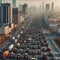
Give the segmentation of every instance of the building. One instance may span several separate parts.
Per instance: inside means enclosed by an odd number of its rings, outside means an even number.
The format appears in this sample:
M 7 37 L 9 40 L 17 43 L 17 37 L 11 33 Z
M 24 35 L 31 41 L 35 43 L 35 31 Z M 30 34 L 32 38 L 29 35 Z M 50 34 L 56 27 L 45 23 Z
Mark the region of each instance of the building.
M 54 10 L 54 1 L 50 0 L 52 1 L 47 0 L 45 1 L 43 1 L 42 4 L 42 10 L 45 11 L 50 11 Z
M 22 4 L 19 4 L 19 11 L 22 11 Z
M 0 25 L 1 23 L 1 5 L 0 7 Z
M 12 0 L 12 7 L 15 8 L 16 6 L 16 0 Z
M 60 25 L 58 25 L 57 28 L 57 32 L 60 33 Z
M 6 44 L 6 42 L 5 42 L 9 36 L 9 33 L 12 31 L 9 31 L 10 29 L 8 25 L 7 25 L 0 27 L 0 49 L 3 48 L 4 44 Z
M 13 8 L 12 11 L 12 22 L 16 24 L 18 24 L 19 18 L 20 17 L 19 10 L 18 8 Z
M 50 4 L 46 4 L 45 6 L 45 10 L 50 10 Z
M 54 3 L 52 2 L 51 6 L 51 10 L 54 10 Z
M 9 33 L 9 25 L 5 25 L 1 27 L 0 28 L 0 35 L 3 34 L 5 34 L 7 36 Z
M 22 11 L 23 15 L 25 15 L 27 11 L 27 4 L 23 4 L 22 7 Z
M 42 2 L 42 9 L 44 12 L 44 2 Z
M 60 20 L 57 18 L 53 19 L 52 19 L 48 21 L 49 26 L 51 30 L 57 32 L 57 29 L 59 33 L 60 29 Z
M 12 23 L 12 13 L 11 4 L 7 3 L 2 3 L 0 9 L 0 11 L 1 15 L 0 13 L 1 18 L 0 16 L 1 22 L 3 24 L 8 24 Z
M 18 8 L 13 8 L 12 11 L 13 9 L 12 14 L 12 23 L 20 25 L 24 22 L 24 18 L 21 14 L 21 13 Z
M 1 8 L 2 0 L 0 0 L 0 24 L 1 22 Z

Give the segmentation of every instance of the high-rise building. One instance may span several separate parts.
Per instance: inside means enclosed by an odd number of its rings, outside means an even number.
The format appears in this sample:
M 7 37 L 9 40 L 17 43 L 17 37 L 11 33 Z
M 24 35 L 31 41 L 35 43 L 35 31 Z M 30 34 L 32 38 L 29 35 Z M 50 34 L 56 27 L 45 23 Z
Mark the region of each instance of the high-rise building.
M 50 10 L 50 4 L 46 4 L 45 7 L 46 10 Z
M 1 5 L 0 7 L 0 24 L 1 22 Z
M 16 0 L 12 0 L 12 7 L 15 8 L 16 6 Z
M 0 11 L 1 15 L 0 13 L 1 17 L 1 23 L 3 24 L 7 24 L 12 23 L 12 16 L 11 11 L 12 13 L 11 4 L 7 3 L 2 3 L 0 8 L 1 12 Z
M 42 4 L 42 9 L 44 12 L 44 1 Z
M 23 15 L 25 15 L 27 11 L 27 4 L 23 4 L 22 7 L 22 11 Z
M 19 10 L 22 11 L 22 4 L 19 4 Z
M 19 18 L 20 14 L 19 16 L 19 9 L 17 8 L 13 8 L 12 11 L 12 22 L 16 24 L 18 24 Z
M 51 8 L 53 11 L 54 9 L 54 3 L 52 1 Z

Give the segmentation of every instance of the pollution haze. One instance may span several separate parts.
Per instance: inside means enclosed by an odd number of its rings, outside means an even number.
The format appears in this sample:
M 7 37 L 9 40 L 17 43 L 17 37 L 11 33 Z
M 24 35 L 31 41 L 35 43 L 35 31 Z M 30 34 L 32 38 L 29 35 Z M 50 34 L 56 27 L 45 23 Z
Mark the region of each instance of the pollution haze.
M 30 4 L 28 5 L 33 5 L 37 6 L 42 2 L 47 2 L 45 1 L 50 2 L 52 1 L 56 3 L 55 4 L 56 6 L 60 6 L 60 0 L 16 0 L 17 2 L 16 6 L 17 5 L 18 7 L 19 3 L 23 3 L 21 4 L 26 3 Z M 6 2 L 12 2 L 12 0 L 6 0 Z M 3 1 L 4 1 L 5 0 L 3 0 Z
M 34 7 L 38 8 L 42 7 L 43 3 L 44 1 L 44 3 L 48 3 L 51 4 L 49 3 L 54 2 L 54 8 L 57 12 L 58 9 L 60 12 L 60 0 L 16 0 L 16 7 L 19 7 L 19 4 L 24 4 L 25 3 L 29 5 L 27 6 L 36 6 Z M 12 0 L 6 0 L 6 2 L 8 2 L 12 4 Z M 3 1 L 4 3 L 4 0 Z

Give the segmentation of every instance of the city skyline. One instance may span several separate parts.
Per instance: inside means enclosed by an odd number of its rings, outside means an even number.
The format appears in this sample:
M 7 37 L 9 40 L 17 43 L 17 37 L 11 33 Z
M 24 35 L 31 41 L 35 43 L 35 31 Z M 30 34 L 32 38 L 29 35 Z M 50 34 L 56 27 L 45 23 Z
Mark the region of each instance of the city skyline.
M 13 7 L 14 4 L 14 7 L 19 7 L 19 3 L 20 4 L 22 5 L 26 3 L 28 6 L 29 9 L 31 6 L 34 6 L 38 9 L 42 9 L 43 3 L 44 1 L 44 6 L 45 8 L 45 4 L 50 4 L 50 8 L 51 6 L 51 4 L 54 3 L 54 10 L 59 11 L 60 9 L 60 7 L 59 0 L 58 1 L 56 0 L 51 1 L 53 0 L 37 0 L 39 1 L 35 0 L 16 0 L 16 3 L 15 0 L 14 1 L 13 3 L 13 0 L 7 1 L 9 0 L 2 0 L 4 4 L 5 3 L 11 3 L 12 7 Z
M 55 5 L 59 7 L 60 5 L 60 0 L 56 1 L 58 0 L 17 0 L 17 4 L 16 4 L 18 7 L 19 3 L 23 4 L 24 3 L 28 3 L 29 5 L 33 5 L 37 6 L 35 5 L 39 6 L 40 3 L 44 1 L 44 2 L 49 1 L 47 2 L 51 1 L 49 2 L 54 1 Z M 12 1 L 13 0 L 8 1 L 10 0 L 6 0 L 6 1 L 11 3 Z M 4 1 L 5 0 L 3 0 L 3 1 Z

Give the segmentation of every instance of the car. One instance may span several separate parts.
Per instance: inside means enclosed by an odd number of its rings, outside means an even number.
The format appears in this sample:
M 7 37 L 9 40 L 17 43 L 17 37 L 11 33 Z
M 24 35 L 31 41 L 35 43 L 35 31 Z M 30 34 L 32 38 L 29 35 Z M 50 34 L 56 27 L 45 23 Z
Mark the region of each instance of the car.
M 30 51 L 29 47 L 28 49 L 27 47 L 26 52 L 29 53 Z
M 39 51 L 38 49 L 37 54 L 40 55 L 41 53 L 40 49 Z
M 17 58 L 17 59 L 21 59 L 22 58 L 22 54 L 18 53 Z
M 19 48 L 21 44 L 20 43 L 19 41 L 16 45 L 18 49 Z
M 20 49 L 19 53 L 20 52 L 22 54 L 24 52 L 23 49 Z
M 29 38 L 28 39 L 28 43 L 31 43 L 31 40 L 33 39 Z
M 21 48 L 24 49 L 25 48 L 25 44 L 22 44 Z
M 14 52 L 10 52 L 10 58 L 14 58 L 15 57 L 15 53 Z
M 41 49 L 41 47 L 42 46 L 38 45 L 38 49 Z
M 25 29 L 24 25 L 22 28 L 23 29 Z
M 14 43 L 17 43 L 18 40 L 16 39 L 15 38 Z
M 12 51 L 16 53 L 18 52 L 18 50 L 15 46 Z
M 49 60 L 47 54 L 46 56 L 46 52 L 45 54 L 44 52 L 42 60 Z
M 19 32 L 22 34 L 23 34 L 23 31 Z
M 28 53 L 25 53 L 24 55 L 24 59 L 27 59 L 28 60 L 29 56 Z
M 11 44 L 9 47 L 9 51 L 10 51 L 14 48 L 14 44 Z
M 35 55 L 35 51 L 33 49 L 32 51 L 32 55 Z
M 3 53 L 3 57 L 2 55 L 3 59 L 6 59 L 8 57 L 9 53 L 8 49 L 7 51 L 4 51 Z
M 15 38 L 16 37 L 12 37 L 13 41 Z
M 47 51 L 51 51 L 50 45 L 49 47 L 48 45 Z
M 19 33 L 17 37 L 19 39 L 21 36 Z
M 37 58 L 32 57 L 31 60 L 37 60 Z

